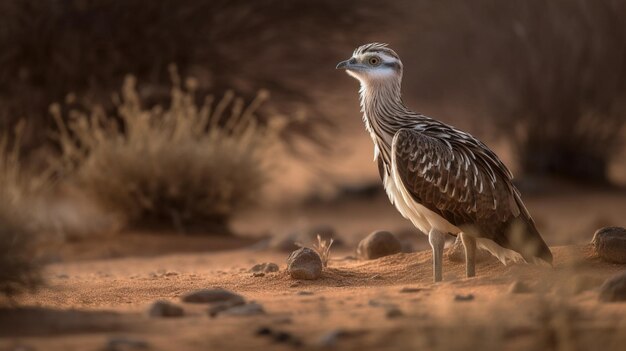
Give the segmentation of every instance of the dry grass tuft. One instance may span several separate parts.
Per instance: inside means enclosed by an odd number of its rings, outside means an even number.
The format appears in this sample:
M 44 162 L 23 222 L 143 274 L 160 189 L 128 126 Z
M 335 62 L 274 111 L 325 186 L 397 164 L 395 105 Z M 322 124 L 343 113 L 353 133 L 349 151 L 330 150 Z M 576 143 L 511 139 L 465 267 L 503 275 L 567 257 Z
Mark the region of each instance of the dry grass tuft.
M 20 161 L 19 152 L 20 141 L 24 124 L 20 123 L 16 129 L 12 144 L 8 135 L 0 136 L 0 293 L 9 296 L 16 294 L 24 290 L 31 290 L 37 287 L 41 282 L 38 265 L 34 261 L 32 253 L 32 246 L 34 238 L 34 229 L 31 221 L 27 217 L 32 211 L 30 204 L 31 197 L 43 189 L 44 182 L 40 181 L 45 177 L 34 177 L 25 171 Z
M 322 239 L 318 233 L 317 238 L 317 243 L 313 244 L 313 249 L 317 252 L 321 259 L 323 267 L 327 267 L 330 257 L 330 253 L 331 247 L 334 241 L 332 238 L 329 240 Z
M 94 108 L 88 113 L 75 110 L 69 111 L 69 122 L 65 124 L 60 105 L 53 106 L 51 111 L 57 121 L 59 132 L 56 136 L 61 146 L 63 155 L 60 169 L 95 201 L 105 209 L 118 216 L 127 227 L 172 228 L 181 231 L 211 230 L 214 234 L 228 232 L 228 220 L 237 211 L 255 201 L 269 176 L 269 170 L 263 155 L 276 141 L 280 126 L 270 121 L 261 125 L 255 115 L 255 110 L 269 97 L 267 92 L 261 90 L 253 101 L 246 103 L 229 90 L 215 105 L 213 96 L 208 96 L 200 107 L 194 101 L 195 81 L 186 81 L 187 90 L 183 90 L 176 68 L 171 67 L 173 85 L 169 107 L 156 106 L 150 109 L 143 108 L 137 90 L 135 77 L 126 77 L 120 96 L 115 96 L 118 118 L 108 117 L 100 108 Z

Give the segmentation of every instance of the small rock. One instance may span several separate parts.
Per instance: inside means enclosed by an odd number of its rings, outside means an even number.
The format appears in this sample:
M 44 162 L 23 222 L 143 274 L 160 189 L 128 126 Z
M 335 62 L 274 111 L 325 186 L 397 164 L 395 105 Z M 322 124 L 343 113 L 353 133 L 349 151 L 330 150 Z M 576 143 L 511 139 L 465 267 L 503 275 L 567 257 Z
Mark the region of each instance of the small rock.
M 515 281 L 509 286 L 508 293 L 513 294 L 519 294 L 532 293 L 533 291 L 527 284 L 521 281 Z
M 390 319 L 397 318 L 403 316 L 404 316 L 404 314 L 399 308 L 393 307 L 394 308 L 389 308 L 386 312 L 386 317 Z
M 397 238 L 392 233 L 385 231 L 375 231 L 359 242 L 357 249 L 357 256 L 363 260 L 370 260 L 402 252 L 401 251 L 401 244 Z
M 107 341 L 106 350 L 109 351 L 120 351 L 143 350 L 148 349 L 149 345 L 147 342 L 142 340 L 123 337 L 112 337 Z
M 183 302 L 192 303 L 225 303 L 231 306 L 240 305 L 244 304 L 246 302 L 242 296 L 221 288 L 217 288 L 215 289 L 202 289 L 190 292 L 182 296 L 181 298 Z
M 261 304 L 254 303 L 250 303 L 243 305 L 236 306 L 226 309 L 223 314 L 234 316 L 249 316 L 254 315 L 265 314 L 265 311 Z
M 254 277 L 264 277 L 265 275 L 265 273 L 261 272 L 256 272 L 251 275 Z
M 600 288 L 599 300 L 605 302 L 621 302 L 626 301 L 626 272 L 622 272 L 612 277 L 605 281 Z
M 400 291 L 400 293 L 415 293 L 420 292 L 424 290 L 423 288 L 403 287 Z
M 450 261 L 455 262 L 465 262 L 465 249 L 460 236 L 459 234 L 453 244 L 447 251 L 446 256 Z M 483 262 L 489 259 L 492 255 L 487 251 L 477 246 L 476 251 L 476 263 Z
M 292 339 L 292 335 L 291 334 L 287 332 L 282 331 L 274 334 L 274 340 L 277 342 L 286 342 L 291 340 Z
M 168 301 L 162 300 L 158 300 L 153 303 L 150 307 L 147 314 L 151 317 L 179 317 L 184 315 L 184 311 L 182 307 L 176 305 Z
M 272 334 L 272 330 L 268 327 L 259 327 L 255 333 L 255 334 L 261 336 L 270 335 Z
M 256 273 L 258 272 L 265 273 L 279 272 L 279 267 L 277 264 L 273 263 L 261 263 L 253 266 L 249 271 L 249 272 Z
M 309 291 L 301 291 L 297 292 L 297 295 L 305 296 L 309 296 L 314 294 L 313 292 Z
M 607 261 L 617 263 L 626 263 L 626 229 L 621 227 L 605 227 L 596 231 L 592 239 L 592 243 L 598 256 Z
M 454 301 L 470 301 L 474 300 L 474 295 L 472 294 L 468 294 L 466 295 L 455 295 Z
M 309 248 L 300 248 L 292 253 L 287 260 L 288 264 L 288 271 L 293 279 L 317 280 L 321 275 L 323 265 L 320 257 L 317 252 Z

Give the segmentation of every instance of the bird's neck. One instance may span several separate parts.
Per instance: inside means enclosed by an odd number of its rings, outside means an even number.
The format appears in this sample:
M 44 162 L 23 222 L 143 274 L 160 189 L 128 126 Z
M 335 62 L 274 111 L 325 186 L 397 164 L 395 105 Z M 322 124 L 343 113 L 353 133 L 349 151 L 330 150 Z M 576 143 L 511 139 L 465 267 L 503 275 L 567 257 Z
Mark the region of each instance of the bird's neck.
M 401 80 L 386 80 L 365 82 L 361 82 L 360 97 L 361 109 L 363 113 L 363 118 L 367 129 L 376 145 L 385 157 L 385 153 L 389 153 L 393 136 L 399 129 L 406 126 L 404 118 L 409 115 L 407 108 L 404 105 L 401 98 Z

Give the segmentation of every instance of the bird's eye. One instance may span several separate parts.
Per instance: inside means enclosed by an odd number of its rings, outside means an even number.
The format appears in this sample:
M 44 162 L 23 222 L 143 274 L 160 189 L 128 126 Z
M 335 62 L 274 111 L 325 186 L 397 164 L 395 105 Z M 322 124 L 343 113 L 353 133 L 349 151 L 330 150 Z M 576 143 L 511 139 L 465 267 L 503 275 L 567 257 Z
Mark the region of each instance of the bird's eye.
M 369 57 L 368 63 L 372 66 L 378 66 L 381 62 L 380 58 L 374 56 L 370 58 Z

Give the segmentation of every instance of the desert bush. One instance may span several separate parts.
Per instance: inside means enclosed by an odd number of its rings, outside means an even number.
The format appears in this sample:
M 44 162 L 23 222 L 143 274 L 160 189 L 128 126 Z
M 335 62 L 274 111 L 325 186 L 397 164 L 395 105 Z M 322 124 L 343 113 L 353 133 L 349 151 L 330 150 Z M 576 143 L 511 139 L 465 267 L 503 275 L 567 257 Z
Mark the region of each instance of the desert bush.
M 41 282 L 38 264 L 34 261 L 33 254 L 34 229 L 31 220 L 28 216 L 32 211 L 29 201 L 33 195 L 42 189 L 43 182 L 39 181 L 25 170 L 20 161 L 19 152 L 19 145 L 22 132 L 23 124 L 19 124 L 13 137 L 6 134 L 0 137 L 0 293 L 8 296 L 37 287 Z
M 482 56 L 496 78 L 491 92 L 494 98 L 491 107 L 499 131 L 511 139 L 517 151 L 521 168 L 528 175 L 556 175 L 584 181 L 608 182 L 608 167 L 612 159 L 619 153 L 626 119 L 626 25 L 622 14 L 626 12 L 626 1 L 561 0 L 557 1 L 532 0 L 519 2 L 484 1 L 481 8 L 475 3 L 473 14 L 487 20 L 475 22 L 478 32 L 485 34 L 482 39 L 490 42 L 491 48 L 490 57 Z
M 127 72 L 133 72 L 143 84 L 140 92 L 144 102 L 154 101 L 161 103 L 167 99 L 168 65 L 176 62 L 182 74 L 199 77 L 199 91 L 222 93 L 231 88 L 250 99 L 261 87 L 272 91 L 274 105 L 288 116 L 297 116 L 293 111 L 306 108 L 306 118 L 293 119 L 283 137 L 287 140 L 317 139 L 326 124 L 315 106 L 311 88 L 320 82 L 320 72 L 333 75 L 334 63 L 356 44 L 351 37 L 377 32 L 382 24 L 380 20 L 392 7 L 388 5 L 382 7 L 375 1 L 294 0 L 290 1 L 276 0 L 257 1 L 241 0 L 171 0 L 155 1 L 133 0 L 55 1 L 22 0 L 0 2 L 0 122 L 23 115 L 34 122 L 29 125 L 45 131 L 48 104 L 64 99 L 67 92 L 75 92 L 76 102 L 88 106 L 98 103 L 111 112 L 116 108 L 108 103 L 108 93 L 119 87 Z M 41 133 L 34 132 L 29 134 L 31 143 L 41 142 Z
M 69 123 L 63 122 L 61 105 L 53 105 L 52 112 L 59 126 L 57 138 L 62 150 L 62 157 L 58 168 L 101 207 L 117 216 L 128 227 L 172 228 L 181 231 L 207 230 L 216 233 L 228 233 L 228 220 L 234 213 L 257 200 L 263 184 L 268 180 L 269 174 L 266 153 L 277 139 L 280 127 L 272 121 L 260 123 L 254 113 L 268 97 L 268 92 L 260 91 L 254 100 L 248 103 L 230 91 L 214 105 L 212 96 L 207 96 L 202 106 L 194 102 L 195 81 L 187 80 L 187 90 L 182 89 L 177 73 L 172 69 L 173 85 L 169 107 L 144 108 L 137 92 L 136 79 L 131 76 L 127 77 L 120 95 L 116 97 L 118 118 L 107 116 L 101 108 L 95 107 L 88 112 L 69 109 Z

